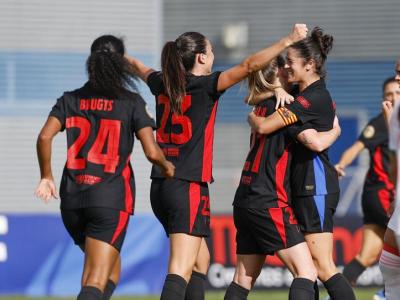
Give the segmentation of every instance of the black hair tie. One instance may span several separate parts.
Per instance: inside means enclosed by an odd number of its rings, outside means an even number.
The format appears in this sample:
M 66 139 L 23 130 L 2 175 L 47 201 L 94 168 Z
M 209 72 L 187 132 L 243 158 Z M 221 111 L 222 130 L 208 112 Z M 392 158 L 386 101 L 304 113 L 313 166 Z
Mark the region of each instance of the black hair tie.
M 175 42 L 176 47 L 179 49 L 180 49 L 182 45 L 181 46 L 181 41 L 178 39 L 176 39 Z
M 109 49 L 105 48 L 102 48 L 95 51 L 97 53 L 110 53 Z

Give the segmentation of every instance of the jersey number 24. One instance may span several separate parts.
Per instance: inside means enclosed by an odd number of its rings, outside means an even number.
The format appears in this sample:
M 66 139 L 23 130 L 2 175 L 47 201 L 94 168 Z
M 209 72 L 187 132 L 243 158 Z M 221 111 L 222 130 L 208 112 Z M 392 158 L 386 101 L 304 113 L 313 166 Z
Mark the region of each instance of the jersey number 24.
M 89 121 L 82 117 L 74 116 L 76 117 L 70 117 L 66 119 L 66 128 L 80 128 L 80 133 L 78 137 L 68 149 L 67 154 L 67 169 L 86 169 L 86 160 L 92 163 L 104 165 L 104 172 L 110 173 L 114 173 L 119 162 L 119 157 L 118 153 L 119 149 L 120 132 L 121 126 L 121 121 L 117 120 L 101 119 L 98 133 L 93 144 L 87 154 L 87 159 L 83 158 L 77 158 L 80 151 L 85 144 L 89 136 L 91 129 L 91 125 Z M 107 140 L 107 149 L 106 153 L 101 153 L 104 147 Z

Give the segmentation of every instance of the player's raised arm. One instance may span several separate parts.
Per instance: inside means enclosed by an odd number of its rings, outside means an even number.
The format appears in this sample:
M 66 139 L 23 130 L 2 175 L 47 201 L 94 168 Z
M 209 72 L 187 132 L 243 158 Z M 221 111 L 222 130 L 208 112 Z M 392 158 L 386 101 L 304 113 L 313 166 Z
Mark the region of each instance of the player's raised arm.
M 134 73 L 142 80 L 147 83 L 147 79 L 148 75 L 149 75 L 155 71 L 155 70 L 145 65 L 143 62 L 136 58 L 132 56 L 130 56 L 126 54 L 124 57 L 129 63 L 130 64 L 132 68 Z
M 217 91 L 223 91 L 244 79 L 246 77 L 251 73 L 259 70 L 266 66 L 272 59 L 280 54 L 284 50 L 288 47 L 297 42 L 305 38 L 308 30 L 306 24 L 295 24 L 290 34 L 272 45 L 250 56 L 245 59 L 239 64 L 221 73 L 218 82 Z

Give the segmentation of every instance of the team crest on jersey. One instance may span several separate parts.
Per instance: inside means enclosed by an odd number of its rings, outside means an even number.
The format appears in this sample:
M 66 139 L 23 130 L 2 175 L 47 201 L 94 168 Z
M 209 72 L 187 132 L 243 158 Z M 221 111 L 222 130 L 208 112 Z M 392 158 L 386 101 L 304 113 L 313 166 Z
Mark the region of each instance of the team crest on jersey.
M 148 116 L 152 119 L 154 119 L 153 115 L 151 111 L 148 106 L 147 104 L 145 107 L 145 110 Z
M 364 129 L 363 134 L 363 136 L 368 139 L 373 137 L 375 133 L 375 128 L 373 126 L 369 125 Z
M 299 96 L 295 99 L 306 109 L 309 109 L 311 105 L 311 103 L 305 98 L 301 96 Z

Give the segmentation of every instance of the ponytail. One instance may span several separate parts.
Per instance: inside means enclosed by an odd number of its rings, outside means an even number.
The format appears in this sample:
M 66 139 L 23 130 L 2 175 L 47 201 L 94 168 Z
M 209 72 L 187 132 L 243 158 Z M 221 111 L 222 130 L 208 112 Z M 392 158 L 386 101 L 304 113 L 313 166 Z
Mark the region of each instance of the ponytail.
M 134 73 L 132 67 L 124 57 L 125 48 L 122 40 L 111 35 L 105 35 L 96 39 L 91 46 L 91 53 L 87 60 L 87 70 L 91 86 L 98 92 L 108 97 L 117 98 L 128 90 L 136 90 L 135 79 Z
M 180 115 L 182 114 L 182 105 L 183 99 L 186 93 L 186 71 L 184 66 L 182 60 L 181 56 L 178 50 L 177 43 L 172 41 L 168 41 L 165 45 L 162 51 L 161 60 L 161 64 L 165 91 L 171 102 L 172 111 Z
M 197 32 L 186 32 L 181 35 L 174 41 L 167 42 L 164 46 L 161 57 L 161 63 L 165 92 L 169 98 L 173 113 L 182 114 L 182 104 L 186 91 L 186 75 L 192 70 L 195 63 L 196 55 L 201 53 L 205 54 L 207 42 L 205 36 Z

